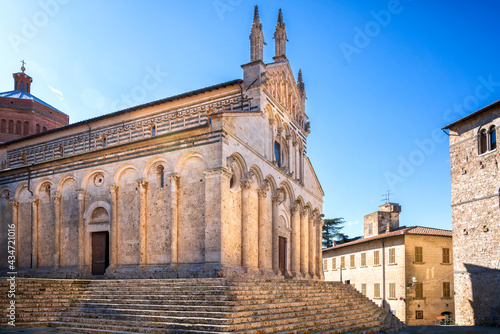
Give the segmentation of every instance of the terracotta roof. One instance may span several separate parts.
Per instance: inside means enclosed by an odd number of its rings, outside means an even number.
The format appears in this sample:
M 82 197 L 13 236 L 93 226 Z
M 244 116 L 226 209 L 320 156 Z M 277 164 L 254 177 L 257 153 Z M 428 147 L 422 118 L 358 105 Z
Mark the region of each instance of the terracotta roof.
M 416 226 L 416 227 L 410 229 L 407 233 L 408 234 L 415 234 L 430 235 L 443 236 L 447 236 L 452 237 L 452 231 L 433 228 Z
M 368 237 L 364 237 L 360 239 L 350 242 L 323 249 L 323 251 L 331 250 L 353 245 L 361 243 L 395 236 L 399 235 L 410 234 L 426 235 L 443 236 L 452 237 L 452 231 L 432 228 L 427 227 L 415 226 L 409 227 L 403 226 L 386 233 Z

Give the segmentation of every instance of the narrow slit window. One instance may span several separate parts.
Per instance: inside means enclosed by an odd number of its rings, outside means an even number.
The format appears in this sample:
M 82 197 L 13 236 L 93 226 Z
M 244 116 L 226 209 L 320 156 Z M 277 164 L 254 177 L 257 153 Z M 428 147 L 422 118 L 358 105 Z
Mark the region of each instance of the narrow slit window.
M 495 150 L 496 148 L 496 128 L 494 125 L 490 127 L 489 134 L 490 150 Z

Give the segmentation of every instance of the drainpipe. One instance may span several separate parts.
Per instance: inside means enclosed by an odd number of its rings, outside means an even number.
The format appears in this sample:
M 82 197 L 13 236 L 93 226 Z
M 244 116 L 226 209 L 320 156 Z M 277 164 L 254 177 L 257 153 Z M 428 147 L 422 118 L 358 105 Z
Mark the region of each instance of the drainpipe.
M 382 288 L 382 308 L 385 309 L 386 307 L 386 285 L 385 280 L 386 282 L 385 265 L 385 245 L 383 240 L 382 243 L 382 273 L 383 277 Z
M 33 221 L 33 205 L 34 204 L 30 203 L 30 212 L 31 230 L 30 228 L 31 238 L 30 237 L 31 242 L 30 267 L 33 268 L 33 226 L 34 222 Z M 32 197 L 33 197 L 33 193 L 30 188 L 31 178 L 31 170 L 29 166 L 27 167 L 26 167 L 28 171 L 28 191 L 30 192 L 31 196 Z

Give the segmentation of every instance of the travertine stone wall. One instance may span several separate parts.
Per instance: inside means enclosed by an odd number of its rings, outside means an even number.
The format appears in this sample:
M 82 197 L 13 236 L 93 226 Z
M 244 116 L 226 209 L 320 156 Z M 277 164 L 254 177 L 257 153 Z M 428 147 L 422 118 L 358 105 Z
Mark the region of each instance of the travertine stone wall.
M 497 103 L 475 115 L 450 127 L 450 153 L 452 200 L 454 269 L 455 273 L 455 290 L 456 320 L 458 325 L 500 325 L 500 266 L 500 205 L 499 200 L 500 178 L 498 170 L 500 159 L 498 148 L 488 150 L 484 153 L 480 152 L 479 134 L 483 129 L 490 130 L 492 125 L 496 126 L 496 138 L 500 124 L 500 111 Z

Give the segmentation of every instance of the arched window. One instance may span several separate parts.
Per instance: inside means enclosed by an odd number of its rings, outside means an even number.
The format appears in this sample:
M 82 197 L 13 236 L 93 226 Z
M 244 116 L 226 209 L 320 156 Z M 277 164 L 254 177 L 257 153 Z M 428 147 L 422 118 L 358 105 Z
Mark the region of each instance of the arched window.
M 29 123 L 30 122 L 26 121 L 24 123 L 24 127 L 23 131 L 24 130 L 23 134 L 26 135 L 30 134 L 29 133 Z
M 158 178 L 158 184 L 160 188 L 163 188 L 165 186 L 165 182 L 164 167 L 163 165 L 159 165 L 157 168 Z
M 152 137 L 156 136 L 156 125 L 152 125 L 151 130 L 151 135 Z
M 8 133 L 10 134 L 14 134 L 14 122 L 13 120 L 9 120 Z
M 22 125 L 21 121 L 17 121 L 16 124 L 16 133 L 17 135 L 21 135 L 21 127 Z
M 36 124 L 36 133 L 40 133 L 40 125 L 38 124 Z
M 490 150 L 495 150 L 496 148 L 496 128 L 494 125 L 490 127 L 489 132 L 489 142 Z
M 44 125 L 42 128 L 43 133 L 44 132 L 48 130 L 47 129 Z
M 20 90 L 23 90 L 24 88 L 24 83 L 25 82 L 21 81 L 20 89 L 21 88 Z
M 2 119 L 0 125 L 0 132 L 2 133 L 6 133 L 6 120 L 4 119 Z
M 279 143 L 275 141 L 274 146 L 275 160 L 276 162 L 278 167 L 281 167 L 281 150 L 280 145 Z
M 107 147 L 107 140 L 106 136 L 103 136 L 102 139 L 102 146 L 103 148 Z
M 486 129 L 482 129 L 480 133 L 480 154 L 482 154 L 486 152 L 487 150 L 487 133 Z

